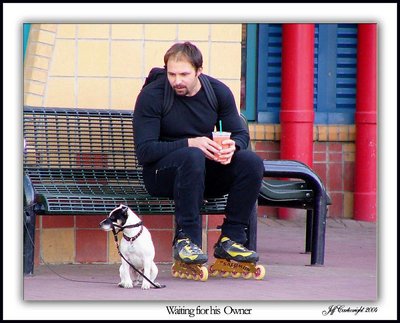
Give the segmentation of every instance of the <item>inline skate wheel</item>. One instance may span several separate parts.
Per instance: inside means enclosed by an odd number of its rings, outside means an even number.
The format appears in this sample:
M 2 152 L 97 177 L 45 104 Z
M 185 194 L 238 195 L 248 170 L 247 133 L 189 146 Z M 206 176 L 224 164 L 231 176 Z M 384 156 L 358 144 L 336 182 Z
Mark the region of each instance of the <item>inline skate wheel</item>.
M 253 277 L 257 280 L 262 280 L 264 277 L 266 273 L 266 272 L 265 268 L 261 265 L 257 265 L 255 268 L 256 270 L 254 274 L 253 272 Z
M 230 276 L 230 272 L 225 271 L 221 271 L 221 276 L 224 278 L 226 278 Z
M 172 276 L 176 278 L 177 277 L 179 276 L 179 272 L 174 269 L 174 265 L 172 265 L 171 272 Z
M 219 271 L 217 270 L 212 269 L 214 268 L 212 264 L 209 269 L 209 274 L 213 277 L 217 276 L 219 273 Z
M 195 275 L 201 280 L 199 281 L 206 281 L 208 278 L 208 271 L 206 267 L 203 266 L 200 268 L 201 272 L 199 275 Z
M 249 279 L 254 275 L 250 272 L 243 272 L 242 275 L 243 278 L 245 279 Z
M 241 275 L 241 273 L 237 272 L 232 272 L 231 275 L 233 278 L 239 278 Z

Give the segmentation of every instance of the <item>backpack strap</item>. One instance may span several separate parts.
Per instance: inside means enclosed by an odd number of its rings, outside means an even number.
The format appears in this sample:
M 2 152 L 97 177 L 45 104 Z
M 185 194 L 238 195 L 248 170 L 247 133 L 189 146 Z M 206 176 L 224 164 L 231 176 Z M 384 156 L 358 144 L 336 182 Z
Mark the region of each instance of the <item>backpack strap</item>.
M 169 82 L 167 77 L 165 77 L 164 95 L 163 110 L 162 115 L 164 116 L 168 114 L 172 107 L 174 99 L 174 92 Z M 165 69 L 164 72 L 165 74 Z
M 207 98 L 210 104 L 214 109 L 216 111 L 218 111 L 218 101 L 213 88 L 209 80 L 206 75 L 202 74 L 200 74 L 199 78 L 201 83 L 204 88 L 206 95 Z
M 163 109 L 162 114 L 165 115 L 169 112 L 172 106 L 174 98 L 174 94 L 172 88 L 169 83 L 166 76 L 166 72 L 165 68 L 155 67 L 153 68 L 152 68 L 145 80 L 144 85 L 143 83 L 142 89 L 152 82 L 160 78 L 165 78 L 164 94 L 163 105 Z

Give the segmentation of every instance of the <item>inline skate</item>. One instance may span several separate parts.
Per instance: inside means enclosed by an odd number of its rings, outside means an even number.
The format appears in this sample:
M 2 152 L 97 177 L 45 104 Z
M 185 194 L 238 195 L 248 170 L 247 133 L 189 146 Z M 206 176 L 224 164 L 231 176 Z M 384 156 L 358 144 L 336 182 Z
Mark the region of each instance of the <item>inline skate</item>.
M 197 245 L 190 241 L 190 239 L 186 237 L 182 237 L 175 240 L 173 249 L 175 262 L 172 266 L 171 271 L 173 277 L 177 277 L 202 281 L 206 281 L 208 278 L 208 269 L 203 264 L 207 262 L 208 258 Z
M 248 249 L 241 244 L 235 242 L 224 236 L 222 236 L 215 245 L 214 250 L 214 256 L 216 260 L 213 264 L 209 266 L 209 274 L 212 276 L 216 276 L 220 273 L 222 277 L 227 277 L 231 276 L 234 278 L 242 277 L 246 279 L 255 278 L 253 279 L 259 280 L 263 279 L 266 273 L 265 268 L 261 265 L 256 265 L 256 262 L 260 259 L 257 253 Z

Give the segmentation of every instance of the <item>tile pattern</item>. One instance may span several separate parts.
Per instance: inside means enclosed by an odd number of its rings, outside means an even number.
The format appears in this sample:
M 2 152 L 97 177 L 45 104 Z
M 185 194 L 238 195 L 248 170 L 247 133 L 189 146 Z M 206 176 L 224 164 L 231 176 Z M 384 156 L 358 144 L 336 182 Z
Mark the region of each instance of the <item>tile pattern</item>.
M 121 24 L 32 24 L 28 42 L 24 68 L 24 104 L 33 106 L 125 109 L 132 109 L 145 78 L 152 67 L 164 65 L 163 55 L 174 42 L 193 41 L 203 53 L 203 72 L 225 81 L 231 88 L 238 107 L 240 102 L 240 89 L 241 71 L 240 64 L 241 58 L 242 24 Z
M 105 216 L 42 216 L 36 218 L 35 247 L 35 266 L 45 263 L 72 263 L 76 264 L 93 263 L 120 263 L 120 257 L 116 248 L 114 237 L 111 232 L 105 232 L 99 229 L 98 224 Z M 159 263 L 168 263 L 172 261 L 172 243 L 174 235 L 174 220 L 172 215 L 150 215 L 143 217 L 144 223 L 151 233 L 156 252 L 155 262 Z M 202 248 L 212 253 L 212 249 L 219 236 L 220 230 L 216 227 L 223 222 L 224 215 L 203 215 L 203 244 Z M 118 233 L 118 239 L 120 240 L 122 235 Z

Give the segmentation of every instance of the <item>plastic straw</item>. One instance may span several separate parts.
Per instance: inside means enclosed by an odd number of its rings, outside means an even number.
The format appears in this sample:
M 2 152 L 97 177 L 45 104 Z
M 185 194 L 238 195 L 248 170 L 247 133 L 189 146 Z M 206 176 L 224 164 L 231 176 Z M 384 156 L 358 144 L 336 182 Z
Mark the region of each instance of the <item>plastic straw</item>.
M 222 133 L 222 120 L 219 120 L 219 123 L 220 133 Z

